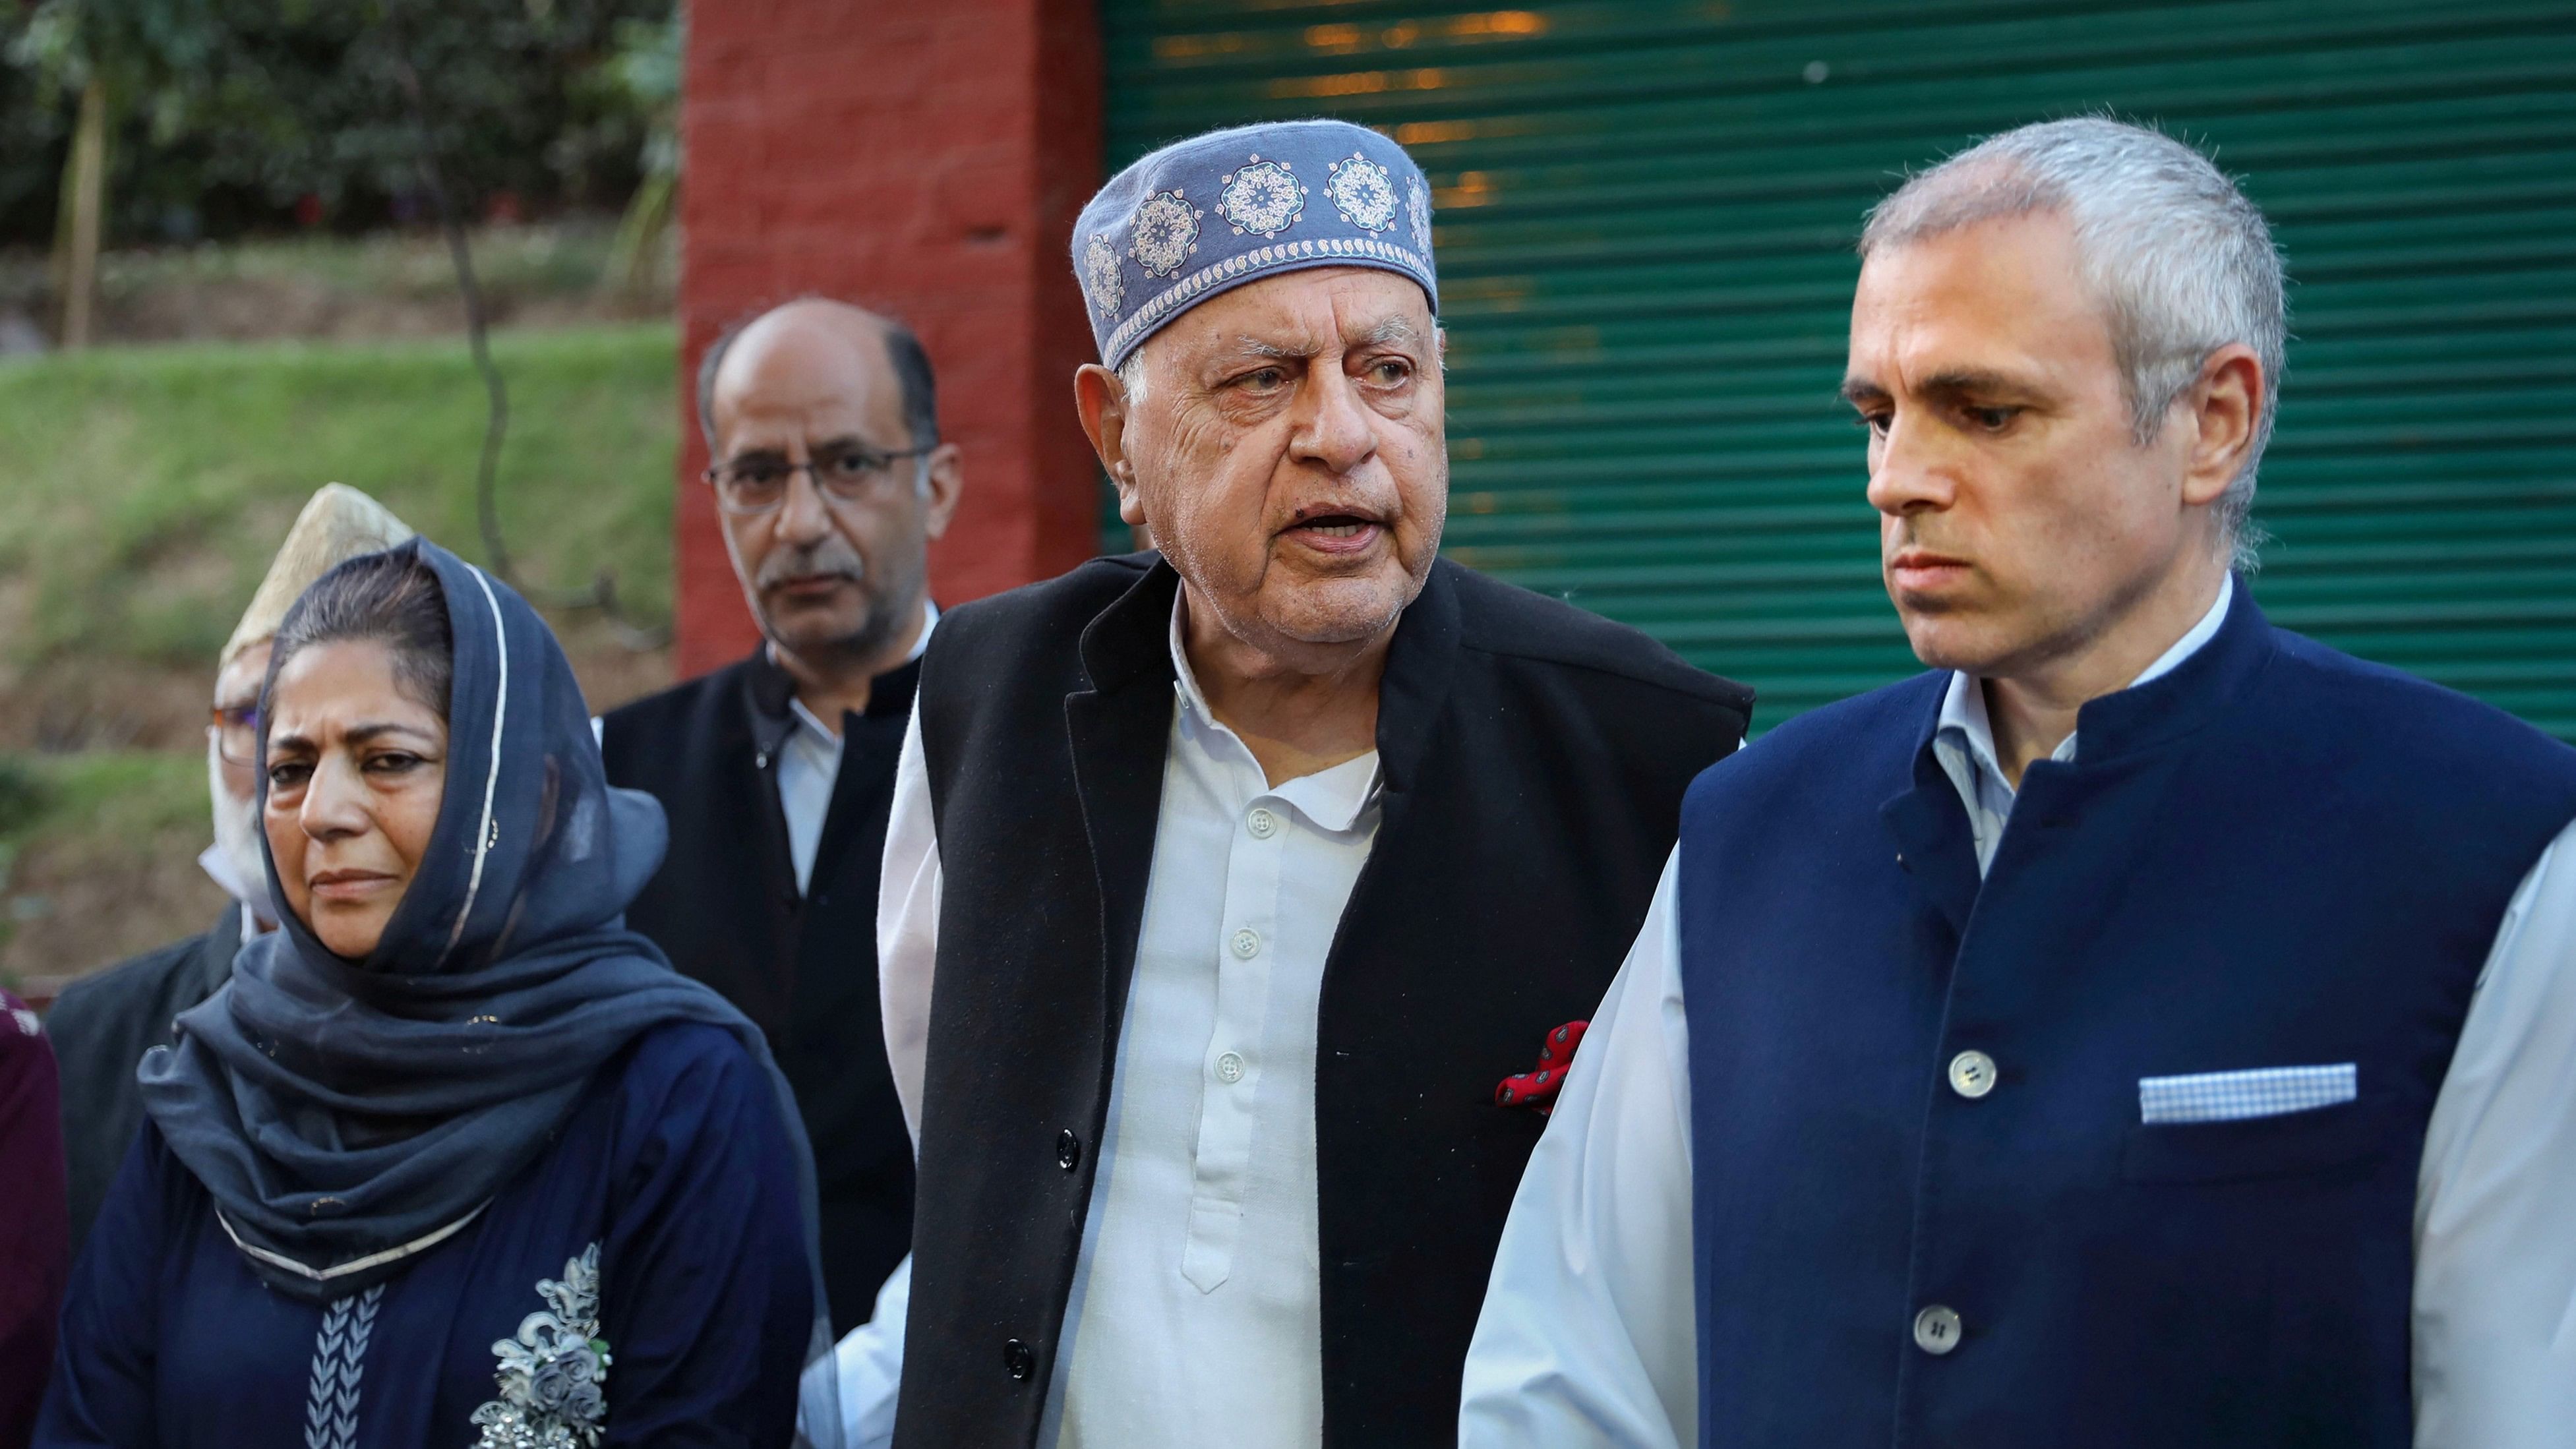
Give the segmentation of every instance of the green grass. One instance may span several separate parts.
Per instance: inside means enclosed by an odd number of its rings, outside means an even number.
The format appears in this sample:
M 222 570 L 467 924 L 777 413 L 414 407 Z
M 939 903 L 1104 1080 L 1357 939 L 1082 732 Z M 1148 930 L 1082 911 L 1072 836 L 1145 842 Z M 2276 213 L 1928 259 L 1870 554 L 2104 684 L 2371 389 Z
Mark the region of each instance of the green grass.
M 484 424 L 484 394 L 460 337 L 368 345 L 275 343 L 113 349 L 0 365 L 0 661 L 24 667 L 58 659 L 108 657 L 203 669 L 229 633 L 288 524 L 315 487 L 336 480 L 368 491 L 433 539 L 481 562 L 472 485 Z M 677 423 L 674 336 L 666 324 L 500 334 L 493 347 L 509 388 L 511 424 L 497 488 L 505 540 L 535 588 L 583 590 L 601 568 L 614 570 L 621 602 L 640 623 L 666 621 L 670 610 L 672 463 Z
M 0 808 L 0 847 L 27 844 L 76 826 L 85 833 L 138 837 L 176 826 L 202 832 L 207 814 L 207 778 L 204 757 L 170 752 L 97 750 L 57 754 L 0 752 L 0 796 L 10 797 Z
M 185 863 L 207 836 L 207 784 L 203 756 L 151 751 L 87 751 L 63 754 L 0 753 L 0 979 L 15 987 L 24 975 L 9 948 L 14 937 L 30 927 L 53 926 L 50 896 L 31 891 L 26 864 L 42 861 L 36 876 L 116 880 L 142 870 L 192 869 Z M 34 963 L 55 973 L 99 963 L 81 959 Z M 152 942 L 136 941 L 125 947 L 139 950 Z

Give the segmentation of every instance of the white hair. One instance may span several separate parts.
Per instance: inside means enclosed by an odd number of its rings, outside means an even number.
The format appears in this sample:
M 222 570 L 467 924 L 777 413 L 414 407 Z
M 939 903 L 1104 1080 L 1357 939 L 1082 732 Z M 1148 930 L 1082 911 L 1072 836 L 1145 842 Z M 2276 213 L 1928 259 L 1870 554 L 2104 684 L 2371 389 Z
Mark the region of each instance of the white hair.
M 2216 505 L 2222 543 L 2239 569 L 2255 568 L 2262 534 L 2248 525 L 2259 463 L 2272 431 L 2287 334 L 2283 265 L 2262 213 L 2199 151 L 2156 131 L 2090 115 L 2030 125 L 1995 136 L 1914 177 L 1871 210 L 1860 241 L 1861 256 L 1987 220 L 2050 211 L 2071 222 L 2087 283 L 2104 304 L 2139 445 L 2159 436 L 2171 411 L 2218 348 L 2240 343 L 2254 351 L 2263 371 L 2263 390 L 2245 459 Z
M 1120 380 L 1127 404 L 1132 407 L 1143 404 L 1148 394 L 1147 376 L 1141 347 L 1116 368 L 1116 374 Z

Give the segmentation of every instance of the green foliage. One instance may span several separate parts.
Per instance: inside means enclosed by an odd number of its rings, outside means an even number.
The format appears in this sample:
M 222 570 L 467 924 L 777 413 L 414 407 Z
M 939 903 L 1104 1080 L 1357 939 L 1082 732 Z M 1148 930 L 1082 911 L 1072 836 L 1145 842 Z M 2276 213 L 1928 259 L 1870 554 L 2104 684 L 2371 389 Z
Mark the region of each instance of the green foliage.
M 33 826 L 43 817 L 50 803 L 50 792 L 45 781 L 33 764 L 11 755 L 0 754 L 0 841 L 19 835 Z
M 644 174 L 621 221 L 607 272 L 609 282 L 630 292 L 640 290 L 672 217 L 680 158 L 678 123 L 685 49 L 685 18 L 676 12 L 663 22 L 621 21 L 616 54 L 596 72 L 598 83 L 615 89 L 619 110 L 644 118 L 647 130 L 640 158 Z
M 106 656 L 200 668 L 220 646 L 296 512 L 315 487 L 336 480 L 367 490 L 438 542 L 477 556 L 472 474 L 483 425 L 483 394 L 461 343 L 452 340 L 361 346 L 274 344 L 105 350 L 0 367 L 0 474 L 10 506 L 0 510 L 0 575 L 25 581 L 25 625 L 0 644 L 18 664 Z M 505 535 L 533 587 L 569 590 L 613 569 L 623 606 L 644 622 L 669 616 L 676 345 L 667 325 L 649 325 L 496 335 L 493 350 L 513 392 L 513 424 L 500 466 L 498 498 Z
M 0 754 L 0 960 L 23 923 L 54 914 L 56 902 L 28 891 L 34 877 L 69 869 L 96 873 L 111 880 L 149 867 L 159 853 L 184 862 L 207 829 L 207 784 L 201 755 L 136 751 L 93 751 L 67 754 Z M 92 963 L 78 960 L 42 962 L 51 972 Z M 18 969 L 0 969 L 0 982 L 21 986 Z M 48 857 L 55 872 L 26 867 Z
M 93 72 L 107 80 L 117 117 L 110 234 L 126 239 L 217 235 L 284 223 L 307 195 L 341 226 L 426 219 L 428 191 L 420 165 L 425 142 L 459 205 L 469 209 L 506 190 L 528 205 L 617 205 L 635 185 L 654 120 L 652 105 L 623 75 L 632 27 L 668 28 L 674 0 L 41 0 L 18 16 L 0 19 L 15 82 L 0 86 L 0 139 L 41 145 L 59 169 L 68 99 Z M 15 143 L 0 162 L 0 233 L 35 240 L 52 200 L 20 173 L 36 169 Z
M 0 754 L 0 780 L 17 779 L 32 791 L 29 810 L 0 823 L 0 841 L 25 842 L 67 830 L 139 838 L 167 828 L 203 829 L 207 811 L 207 775 L 202 755 L 129 750 L 99 750 L 60 754 Z

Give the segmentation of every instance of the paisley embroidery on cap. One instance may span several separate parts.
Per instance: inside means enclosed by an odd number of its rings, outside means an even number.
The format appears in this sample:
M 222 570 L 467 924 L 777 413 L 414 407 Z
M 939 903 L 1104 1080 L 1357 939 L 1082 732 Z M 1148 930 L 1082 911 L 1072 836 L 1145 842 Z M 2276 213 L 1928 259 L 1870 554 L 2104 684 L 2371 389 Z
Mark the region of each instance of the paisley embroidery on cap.
M 587 1449 L 600 1443 L 606 1411 L 604 1385 L 612 1355 L 599 1327 L 599 1244 L 595 1242 L 566 1264 L 563 1280 L 540 1279 L 536 1291 L 549 1308 L 523 1318 L 515 1337 L 496 1342 L 498 1398 L 475 1409 L 469 1420 L 483 1430 L 475 1449 Z
M 1409 179 L 1407 185 L 1411 235 L 1417 252 L 1429 256 L 1432 247 L 1431 206 L 1429 194 L 1423 182 L 1417 177 Z
M 1132 256 L 1150 277 L 1176 276 L 1184 260 L 1196 250 L 1201 212 L 1189 204 L 1180 189 L 1149 193 L 1139 204 L 1130 222 Z
M 1257 234 L 1271 239 L 1294 224 L 1301 214 L 1307 190 L 1285 163 L 1261 160 L 1256 153 L 1245 166 L 1220 178 L 1219 214 L 1230 223 L 1237 234 Z
M 1389 230 L 1395 224 L 1398 202 L 1388 170 L 1356 152 L 1351 157 L 1331 164 L 1325 190 L 1342 217 L 1357 227 L 1373 232 Z
M 1083 260 L 1083 280 L 1087 296 L 1103 317 L 1115 317 L 1123 300 L 1124 289 L 1119 260 L 1106 235 L 1094 234 L 1087 243 Z

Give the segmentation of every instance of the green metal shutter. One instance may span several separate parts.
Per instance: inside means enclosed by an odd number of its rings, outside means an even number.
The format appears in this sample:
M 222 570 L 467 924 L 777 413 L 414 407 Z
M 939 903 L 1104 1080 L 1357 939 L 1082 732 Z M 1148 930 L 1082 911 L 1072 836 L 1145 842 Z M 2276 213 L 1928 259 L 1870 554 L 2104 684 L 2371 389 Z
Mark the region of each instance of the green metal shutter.
M 1905 3 L 1563 4 L 1511 9 L 1268 0 L 1104 0 L 1109 158 L 1118 166 L 1167 139 L 1227 123 L 1325 113 L 1380 127 L 1407 145 L 1432 174 L 1451 361 L 1452 557 L 1649 629 L 1692 660 L 1760 687 L 1763 725 L 1916 669 L 1879 583 L 1860 436 L 1834 395 L 1843 359 L 1858 218 L 1900 173 L 2012 124 L 2107 107 L 2211 147 L 2274 221 L 2293 276 L 2293 347 L 2256 516 L 2274 535 L 2257 593 L 2279 623 L 2483 696 L 2564 737 L 2576 738 L 2576 6 L 2491 0 L 2239 0 L 2197 4 Z

